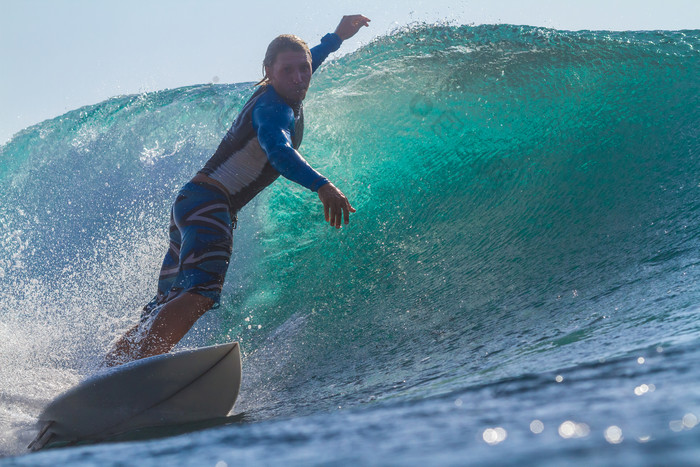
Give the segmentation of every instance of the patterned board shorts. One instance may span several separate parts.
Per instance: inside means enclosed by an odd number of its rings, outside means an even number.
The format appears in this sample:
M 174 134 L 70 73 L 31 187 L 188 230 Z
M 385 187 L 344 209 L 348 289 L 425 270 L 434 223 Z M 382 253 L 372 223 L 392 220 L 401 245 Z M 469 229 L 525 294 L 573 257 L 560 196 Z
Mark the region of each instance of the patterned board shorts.
M 180 191 L 172 207 L 170 225 L 170 244 L 160 272 L 157 295 L 143 310 L 140 321 L 145 321 L 164 304 L 186 292 L 195 293 L 212 299 L 217 307 L 232 252 L 233 240 L 232 231 L 235 227 L 236 217 L 231 213 L 228 195 L 215 186 L 203 183 L 189 182 Z

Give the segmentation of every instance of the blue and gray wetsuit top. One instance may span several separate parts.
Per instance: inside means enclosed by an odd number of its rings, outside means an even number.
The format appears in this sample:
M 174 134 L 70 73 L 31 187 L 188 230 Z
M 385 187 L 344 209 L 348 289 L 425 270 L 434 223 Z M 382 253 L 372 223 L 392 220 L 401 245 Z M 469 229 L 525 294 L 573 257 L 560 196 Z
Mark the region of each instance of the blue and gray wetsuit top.
M 215 153 L 200 172 L 219 182 L 227 189 L 231 204 L 231 212 L 236 213 L 261 191 L 281 175 L 313 191 L 328 183 L 327 179 L 311 167 L 297 151 L 301 143 L 303 135 L 303 107 L 301 102 L 291 106 L 283 100 L 270 84 L 259 88 L 246 104 L 221 142 Z M 311 49 L 313 73 L 330 54 L 339 49 L 342 39 L 333 32 L 324 36 L 319 45 Z

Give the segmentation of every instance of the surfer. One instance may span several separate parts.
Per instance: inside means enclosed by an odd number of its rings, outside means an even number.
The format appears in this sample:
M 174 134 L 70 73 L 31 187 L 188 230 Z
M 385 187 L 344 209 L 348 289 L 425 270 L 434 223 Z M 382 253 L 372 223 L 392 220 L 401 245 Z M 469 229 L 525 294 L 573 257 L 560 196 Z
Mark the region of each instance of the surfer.
M 235 120 L 214 154 L 200 171 L 180 191 L 171 209 L 170 224 L 170 244 L 160 272 L 157 296 L 144 307 L 140 321 L 120 338 L 105 358 L 104 365 L 112 366 L 170 351 L 204 313 L 219 303 L 220 295 L 232 251 L 232 232 L 236 225 L 236 213 L 261 191 L 281 175 L 317 193 L 323 206 L 325 219 L 332 227 L 339 228 L 349 222 L 349 214 L 355 212 L 345 195 L 326 178 L 311 167 L 298 152 L 303 132 L 303 100 L 309 87 L 311 75 L 330 54 L 339 49 L 343 41 L 352 37 L 364 26 L 369 26 L 369 19 L 361 15 L 343 16 L 334 33 L 325 34 L 319 45 L 311 49 L 298 36 L 280 35 L 269 44 L 263 63 L 264 75 L 256 90 Z

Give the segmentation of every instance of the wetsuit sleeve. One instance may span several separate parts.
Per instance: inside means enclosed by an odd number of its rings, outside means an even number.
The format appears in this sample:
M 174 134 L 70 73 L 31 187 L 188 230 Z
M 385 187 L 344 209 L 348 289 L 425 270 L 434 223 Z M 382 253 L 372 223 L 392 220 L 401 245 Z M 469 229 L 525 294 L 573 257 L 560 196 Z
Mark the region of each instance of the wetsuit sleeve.
M 290 130 L 293 126 L 294 116 L 292 109 L 288 106 L 278 103 L 259 102 L 252 111 L 252 122 L 261 146 L 266 153 L 271 165 L 283 176 L 315 192 L 322 186 L 329 182 L 325 177 L 312 168 L 302 156 L 293 147 Z
M 331 53 L 337 51 L 340 47 L 343 41 L 336 33 L 328 33 L 321 39 L 321 43 L 310 50 L 312 58 L 312 72 L 315 72 L 316 70 Z

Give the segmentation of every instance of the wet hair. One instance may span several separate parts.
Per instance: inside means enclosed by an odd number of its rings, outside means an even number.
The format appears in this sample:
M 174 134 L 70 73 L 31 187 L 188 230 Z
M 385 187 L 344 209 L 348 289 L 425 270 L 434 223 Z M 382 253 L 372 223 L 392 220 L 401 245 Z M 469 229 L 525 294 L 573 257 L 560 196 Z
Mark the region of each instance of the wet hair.
M 272 67 L 277 58 L 280 53 L 288 51 L 299 52 L 305 52 L 310 58 L 311 54 L 308 45 L 302 39 L 297 36 L 289 34 L 284 34 L 275 38 L 268 46 L 263 63 L 262 72 L 263 70 L 263 78 L 255 86 L 269 84 L 269 79 L 265 71 L 265 67 Z

